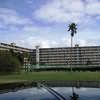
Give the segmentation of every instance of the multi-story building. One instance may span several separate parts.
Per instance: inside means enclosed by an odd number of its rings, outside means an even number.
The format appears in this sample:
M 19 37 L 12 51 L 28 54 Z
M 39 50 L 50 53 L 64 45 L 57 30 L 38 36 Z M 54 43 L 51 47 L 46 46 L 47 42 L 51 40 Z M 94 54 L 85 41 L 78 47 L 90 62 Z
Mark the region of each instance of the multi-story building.
M 39 48 L 39 46 L 36 46 L 36 49 L 30 49 L 17 46 L 14 44 L 10 44 L 0 43 L 0 50 L 8 50 L 12 49 L 16 51 L 22 52 L 26 52 L 30 53 L 32 57 L 31 62 L 29 61 L 27 61 L 34 65 L 39 65 L 36 67 L 47 66 L 56 66 L 60 67 L 63 66 L 70 67 L 71 64 L 74 67 L 78 67 L 78 65 L 81 65 L 81 67 L 85 67 L 87 65 L 89 67 L 100 67 L 100 46 L 87 46 L 81 47 L 77 45 L 76 46 L 71 48 L 72 47 L 67 47 L 51 48 Z M 26 59 L 25 62 L 27 62 Z
M 2 50 L 11 51 L 11 53 L 13 49 L 13 52 L 17 52 L 22 54 L 23 52 L 25 54 L 26 53 L 30 55 L 30 52 L 34 50 L 30 49 L 17 46 L 16 45 L 15 43 L 8 44 L 4 43 L 0 43 L 0 50 Z M 27 71 L 30 66 L 31 62 L 31 59 L 27 57 L 24 57 L 23 59 L 24 63 L 23 68 L 24 69 Z
M 16 45 L 15 43 L 8 44 L 4 43 L 0 43 L 0 50 L 8 50 L 8 51 L 12 49 L 16 52 L 29 52 L 33 50 L 31 49 L 25 48 L 17 46 Z
M 69 47 L 52 48 L 39 48 L 39 65 L 57 66 L 67 66 L 67 67 L 71 65 L 74 65 L 74 67 L 78 67 L 78 65 L 80 65 L 84 67 L 84 66 L 88 65 L 88 67 L 100 67 L 100 46 L 95 46 L 79 47 L 78 45 L 76 46 L 71 48 Z M 34 63 L 38 61 L 35 60 L 37 59 L 36 52 L 37 50 L 34 49 L 33 52 L 34 50 L 33 55 L 33 59 Z

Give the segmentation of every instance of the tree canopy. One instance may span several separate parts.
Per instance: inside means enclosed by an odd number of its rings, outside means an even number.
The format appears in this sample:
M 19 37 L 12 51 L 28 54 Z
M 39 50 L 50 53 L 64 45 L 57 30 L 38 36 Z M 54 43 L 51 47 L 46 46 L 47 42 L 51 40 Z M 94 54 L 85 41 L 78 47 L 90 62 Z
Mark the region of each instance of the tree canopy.
M 77 24 L 73 23 L 72 22 L 69 26 L 68 32 L 69 31 L 71 31 L 71 36 L 73 37 L 75 33 L 77 33 L 76 29 L 77 31 L 77 26 L 76 28 Z
M 0 72 L 12 72 L 19 71 L 21 66 L 21 62 L 19 61 L 18 57 L 12 55 L 11 52 L 7 51 L 1 51 L 0 49 Z

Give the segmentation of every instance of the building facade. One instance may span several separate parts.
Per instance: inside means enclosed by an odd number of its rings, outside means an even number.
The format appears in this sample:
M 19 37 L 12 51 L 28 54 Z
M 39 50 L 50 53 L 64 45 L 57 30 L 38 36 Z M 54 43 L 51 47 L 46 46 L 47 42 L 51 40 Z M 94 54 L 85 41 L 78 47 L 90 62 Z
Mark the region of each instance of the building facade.
M 68 47 L 54 48 L 39 48 L 39 65 L 55 66 L 67 66 L 67 67 L 71 65 L 78 67 L 78 65 L 81 65 L 81 67 L 85 67 L 87 65 L 89 67 L 100 67 L 100 46 L 93 46 L 81 47 L 77 46 L 72 48 Z M 37 53 L 36 55 L 36 51 L 34 48 L 32 55 L 33 55 L 32 59 L 33 58 L 34 63 L 38 61 L 35 60 L 37 59 L 36 57 Z
M 12 49 L 19 52 L 26 52 L 30 53 L 32 58 L 30 62 L 29 60 L 28 63 L 29 65 L 29 61 L 32 65 L 37 65 L 38 63 L 38 68 L 42 66 L 55 66 L 59 67 L 63 66 L 70 67 L 71 64 L 74 67 L 79 67 L 81 64 L 81 67 L 86 67 L 84 66 L 93 67 L 100 67 L 100 46 L 89 46 L 81 47 L 77 45 L 76 46 L 71 48 L 72 47 L 68 47 L 52 48 L 39 48 L 39 46 L 34 49 L 30 49 L 17 46 L 14 44 L 10 44 L 0 43 L 0 50 L 8 50 Z M 27 63 L 26 59 L 25 57 L 25 63 L 26 61 Z M 28 65 L 26 63 L 24 64 Z
M 31 62 L 31 58 L 30 58 L 27 56 L 25 55 L 30 55 L 30 52 L 34 50 L 26 48 L 25 48 L 17 46 L 16 45 L 15 43 L 8 44 L 4 43 L 0 43 L 0 50 L 2 51 L 3 50 L 12 52 L 16 53 L 16 52 L 21 54 L 22 55 L 23 53 L 23 62 L 24 62 L 22 70 L 23 69 L 26 71 L 28 71 L 29 67 L 30 69 Z
M 31 49 L 25 48 L 18 46 L 17 47 L 15 43 L 8 44 L 4 43 L 0 43 L 0 50 L 8 50 L 8 51 L 12 49 L 13 50 L 16 52 L 29 52 L 33 50 Z

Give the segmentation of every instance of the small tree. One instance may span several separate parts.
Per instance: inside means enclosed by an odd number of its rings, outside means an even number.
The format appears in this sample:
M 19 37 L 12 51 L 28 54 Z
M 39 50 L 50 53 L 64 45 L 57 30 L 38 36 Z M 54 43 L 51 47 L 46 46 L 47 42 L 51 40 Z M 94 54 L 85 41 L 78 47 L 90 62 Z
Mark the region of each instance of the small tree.
M 86 63 L 87 66 L 91 65 L 92 63 L 88 57 L 88 59 Z
M 15 72 L 16 71 L 20 71 L 20 67 L 21 65 L 17 57 L 12 56 L 11 52 L 7 51 L 1 51 L 0 49 L 0 72 L 9 73 Z

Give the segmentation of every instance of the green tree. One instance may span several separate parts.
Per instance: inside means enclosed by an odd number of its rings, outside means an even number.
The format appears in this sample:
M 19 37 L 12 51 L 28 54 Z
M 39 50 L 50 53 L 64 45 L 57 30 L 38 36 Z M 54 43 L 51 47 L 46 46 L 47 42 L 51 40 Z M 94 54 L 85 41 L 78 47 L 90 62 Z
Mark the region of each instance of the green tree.
M 72 32 L 71 33 L 71 51 L 72 53 L 73 41 L 73 37 L 75 36 L 73 35 L 77 33 L 77 24 L 75 24 L 74 22 L 70 24 L 68 28 L 68 31 Z M 71 66 L 72 64 L 72 54 L 71 56 Z M 71 67 L 71 71 L 72 71 L 72 67 L 70 66 Z
M 1 51 L 0 49 L 0 72 L 9 73 L 17 71 L 21 71 L 20 70 L 21 65 L 17 57 L 12 56 L 12 54 L 8 51 Z
M 18 52 L 14 52 L 14 50 L 12 49 L 10 49 L 10 52 L 12 56 L 17 58 L 22 66 L 23 66 L 24 62 L 24 53 Z
M 88 57 L 86 64 L 89 68 L 89 64 L 90 66 L 92 63 Z

